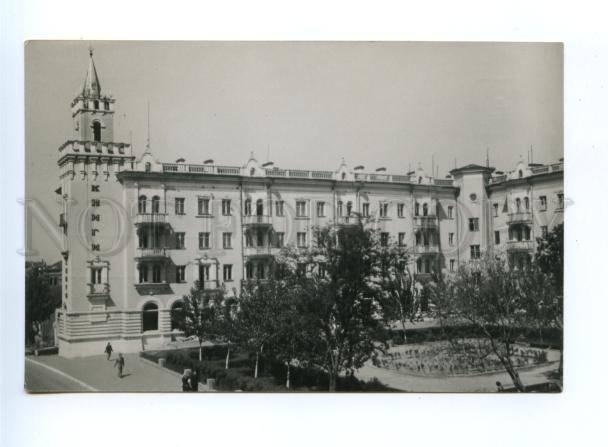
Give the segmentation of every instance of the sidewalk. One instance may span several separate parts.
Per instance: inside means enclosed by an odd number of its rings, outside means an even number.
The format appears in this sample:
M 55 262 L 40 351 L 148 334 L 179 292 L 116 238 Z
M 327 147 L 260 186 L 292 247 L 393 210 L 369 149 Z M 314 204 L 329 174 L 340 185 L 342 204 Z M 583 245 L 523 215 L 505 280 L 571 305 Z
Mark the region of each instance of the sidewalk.
M 500 381 L 506 388 L 512 386 L 512 380 L 506 372 L 463 377 L 448 377 L 442 378 L 413 376 L 382 368 L 378 368 L 370 364 L 367 364 L 355 372 L 356 377 L 363 380 L 369 380 L 376 378 L 382 383 L 392 388 L 404 391 L 415 392 L 497 392 L 496 381 Z M 547 373 L 558 369 L 558 361 L 532 369 L 518 372 L 524 385 L 531 385 L 547 381 Z
M 102 392 L 181 392 L 181 375 L 140 358 L 137 354 L 125 354 L 125 367 L 123 371 L 123 378 L 117 378 L 117 370 L 114 366 L 115 354 L 109 362 L 104 355 L 70 359 L 63 358 L 56 355 L 35 357 L 36 361 L 52 367 Z

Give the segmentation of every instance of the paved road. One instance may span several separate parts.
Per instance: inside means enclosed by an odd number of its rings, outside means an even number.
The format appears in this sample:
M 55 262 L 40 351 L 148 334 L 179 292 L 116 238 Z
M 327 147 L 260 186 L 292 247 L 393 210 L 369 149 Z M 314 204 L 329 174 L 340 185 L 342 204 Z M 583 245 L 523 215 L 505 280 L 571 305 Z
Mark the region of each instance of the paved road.
M 25 367 L 25 388 L 28 392 L 37 393 L 77 392 L 88 392 L 92 389 L 81 382 L 71 377 L 53 369 L 50 369 L 44 365 L 26 358 Z

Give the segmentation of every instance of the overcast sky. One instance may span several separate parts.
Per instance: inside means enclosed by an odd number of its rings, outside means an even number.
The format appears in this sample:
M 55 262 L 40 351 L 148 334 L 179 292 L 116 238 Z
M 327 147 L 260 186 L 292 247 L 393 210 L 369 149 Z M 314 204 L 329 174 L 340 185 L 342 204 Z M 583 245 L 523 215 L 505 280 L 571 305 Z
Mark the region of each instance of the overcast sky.
M 210 158 L 221 164 L 244 165 L 252 150 L 261 163 L 271 159 L 279 167 L 318 169 L 336 169 L 343 156 L 350 167 L 363 163 L 368 172 L 384 165 L 389 172 L 403 173 L 420 165 L 430 172 L 432 156 L 442 178 L 455 164 L 484 163 L 488 147 L 491 165 L 503 170 L 511 170 L 519 159 L 527 160 L 528 149 L 533 145 L 535 162 L 553 162 L 563 156 L 563 52 L 561 44 L 417 43 L 229 43 L 93 42 L 94 58 L 103 93 L 111 92 L 116 100 L 115 141 L 132 142 L 137 156 L 144 152 L 147 130 L 147 102 L 151 108 L 150 127 L 152 153 L 161 161 L 172 162 L 181 157 L 194 164 Z M 88 65 L 88 42 L 47 42 L 30 42 L 26 48 L 26 195 L 40 200 L 55 215 L 53 190 L 58 187 L 57 148 L 72 135 L 70 103 L 82 86 Z M 59 260 L 59 253 L 35 224 L 33 245 L 47 261 Z

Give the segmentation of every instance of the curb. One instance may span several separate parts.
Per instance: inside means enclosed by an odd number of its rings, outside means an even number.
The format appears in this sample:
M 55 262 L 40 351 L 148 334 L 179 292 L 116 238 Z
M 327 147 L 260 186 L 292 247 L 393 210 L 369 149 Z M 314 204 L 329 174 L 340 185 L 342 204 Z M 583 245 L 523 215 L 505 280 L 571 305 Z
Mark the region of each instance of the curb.
M 162 367 L 156 363 L 143 357 L 139 356 L 139 360 L 144 363 L 154 367 L 165 372 L 169 373 L 181 381 L 182 375 L 166 367 Z M 199 381 L 199 392 L 211 392 L 211 390 L 208 390 L 206 384 Z

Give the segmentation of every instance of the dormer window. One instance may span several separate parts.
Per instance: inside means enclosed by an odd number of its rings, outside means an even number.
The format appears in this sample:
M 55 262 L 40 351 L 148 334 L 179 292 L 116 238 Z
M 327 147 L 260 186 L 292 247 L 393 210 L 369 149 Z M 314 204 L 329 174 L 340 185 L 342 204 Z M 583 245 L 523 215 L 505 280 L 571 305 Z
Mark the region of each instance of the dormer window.
M 519 170 L 518 173 L 519 178 L 522 178 L 523 176 L 523 171 L 521 170 Z
M 252 167 L 250 170 L 250 176 L 254 176 L 255 174 L 255 168 Z
M 93 124 L 93 133 L 94 141 L 96 142 L 100 142 L 101 140 L 101 124 L 99 121 L 95 121 Z
M 146 162 L 145 165 L 145 172 L 150 172 L 151 170 L 151 164 L 150 162 Z
M 341 175 L 341 179 L 344 180 L 346 179 L 346 173 L 343 172 Z

